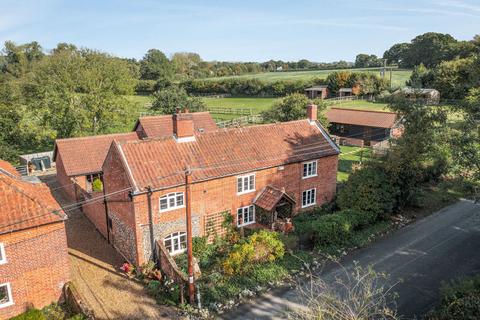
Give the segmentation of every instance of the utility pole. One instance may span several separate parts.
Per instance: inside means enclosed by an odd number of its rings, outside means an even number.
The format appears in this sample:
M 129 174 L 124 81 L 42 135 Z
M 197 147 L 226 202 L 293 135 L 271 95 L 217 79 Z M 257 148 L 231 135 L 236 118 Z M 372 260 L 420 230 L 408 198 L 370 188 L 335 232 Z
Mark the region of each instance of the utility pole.
M 191 192 L 190 188 L 191 180 L 191 172 L 188 166 L 185 170 L 185 187 L 186 191 L 185 196 L 186 212 L 187 234 L 187 244 L 188 266 L 188 290 L 189 302 L 192 306 L 195 302 L 195 296 L 194 273 L 193 261 L 192 244 L 192 236 L 191 201 Z

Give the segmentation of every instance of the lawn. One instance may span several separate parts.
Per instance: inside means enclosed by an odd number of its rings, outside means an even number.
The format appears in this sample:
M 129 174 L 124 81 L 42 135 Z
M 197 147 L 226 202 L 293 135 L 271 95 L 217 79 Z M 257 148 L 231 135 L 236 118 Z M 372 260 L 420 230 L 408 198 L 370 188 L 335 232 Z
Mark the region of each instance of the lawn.
M 253 114 L 258 114 L 261 112 L 270 108 L 278 98 L 245 97 L 209 98 L 202 98 L 208 108 L 234 108 L 251 109 Z M 356 100 L 352 101 L 343 101 L 330 105 L 329 107 L 358 109 L 380 111 L 388 111 L 387 104 L 371 102 L 364 100 Z M 148 106 L 151 102 L 151 96 L 131 95 L 133 96 L 126 96 L 126 98 L 134 103 L 134 108 L 133 112 L 138 116 L 143 112 L 148 112 Z M 228 114 L 222 114 L 212 113 L 213 118 L 217 121 L 222 121 L 234 119 L 239 117 L 242 115 Z
M 227 79 L 257 79 L 266 81 L 291 80 L 308 80 L 314 78 L 324 79 L 332 72 L 345 70 L 345 71 L 374 73 L 380 75 L 380 68 L 359 68 L 357 69 L 322 70 L 306 71 L 278 72 L 270 72 L 255 74 L 247 74 L 236 76 L 231 76 L 207 78 L 205 80 L 217 81 Z M 392 83 L 393 87 L 405 86 L 406 81 L 410 78 L 411 70 L 392 70 Z M 391 74 L 387 72 L 387 80 Z
M 349 175 L 352 171 L 352 166 L 361 162 L 369 159 L 372 155 L 371 149 L 367 148 L 363 148 L 352 146 L 340 146 L 341 153 L 339 156 L 339 161 L 337 175 L 337 181 L 342 182 L 347 180 Z

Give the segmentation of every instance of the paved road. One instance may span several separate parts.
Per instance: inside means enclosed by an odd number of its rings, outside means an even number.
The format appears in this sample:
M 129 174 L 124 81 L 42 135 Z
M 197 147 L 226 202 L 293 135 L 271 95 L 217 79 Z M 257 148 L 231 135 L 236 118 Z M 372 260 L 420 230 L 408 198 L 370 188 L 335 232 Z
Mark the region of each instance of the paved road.
M 372 265 L 376 271 L 384 271 L 390 274 L 392 282 L 403 278 L 403 282 L 395 287 L 399 295 L 397 302 L 399 313 L 407 319 L 411 319 L 426 312 L 437 303 L 438 291 L 442 281 L 465 275 L 480 273 L 480 205 L 465 201 L 461 201 L 402 229 L 397 231 L 367 248 L 359 250 L 345 258 L 341 265 L 350 268 L 355 260 L 362 266 Z M 223 319 L 280 319 L 284 317 L 284 310 L 298 306 L 301 302 L 297 291 L 293 289 L 278 289 L 256 299 L 252 303 L 244 304 L 234 311 L 224 315 Z M 321 277 L 327 281 L 343 271 L 337 265 L 322 272 Z

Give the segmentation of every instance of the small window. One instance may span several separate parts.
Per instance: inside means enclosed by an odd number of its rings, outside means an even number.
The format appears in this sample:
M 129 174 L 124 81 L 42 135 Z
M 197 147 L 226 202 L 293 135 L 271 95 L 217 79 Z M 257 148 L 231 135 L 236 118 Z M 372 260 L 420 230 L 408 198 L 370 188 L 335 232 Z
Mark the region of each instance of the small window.
M 9 306 L 13 305 L 13 300 L 11 290 L 10 283 L 5 283 L 0 285 L 0 308 L 8 307 Z
M 255 177 L 254 173 L 249 175 L 237 177 L 237 193 L 239 194 L 243 193 L 247 193 L 255 190 Z
M 302 207 L 303 208 L 317 204 L 316 203 L 316 189 L 310 189 L 302 192 Z
M 160 198 L 160 212 L 161 212 L 172 210 L 178 208 L 184 207 L 184 193 L 182 192 L 179 192 L 175 193 L 170 193 Z
M 303 178 L 314 177 L 312 176 L 317 176 L 317 160 L 309 162 L 303 164 Z
M 6 256 L 4 243 L 0 243 L 0 264 L 4 264 L 7 263 L 7 260 Z
M 255 222 L 255 207 L 252 205 L 244 207 L 238 209 L 237 212 L 237 226 L 240 227 L 245 226 L 251 224 Z
M 177 232 L 171 234 L 164 238 L 164 244 L 166 249 L 168 250 L 170 254 L 177 254 L 185 251 L 187 247 L 186 240 L 186 232 Z

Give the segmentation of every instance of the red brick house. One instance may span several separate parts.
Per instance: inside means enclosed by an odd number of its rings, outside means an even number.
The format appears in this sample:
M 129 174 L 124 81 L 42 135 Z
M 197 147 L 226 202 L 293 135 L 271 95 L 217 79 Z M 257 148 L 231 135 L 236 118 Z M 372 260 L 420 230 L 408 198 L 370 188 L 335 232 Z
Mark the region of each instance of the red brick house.
M 388 139 L 391 137 L 399 137 L 403 131 L 403 127 L 401 123 L 401 117 L 397 114 L 393 112 L 374 111 L 366 110 L 361 110 L 342 108 L 332 108 L 326 112 L 326 116 L 330 123 L 329 131 L 332 135 L 337 137 L 337 143 L 342 144 L 360 146 L 364 145 L 368 146 L 372 146 L 377 143 Z
M 170 135 L 173 131 L 173 125 L 172 116 L 166 115 L 160 116 L 151 116 L 141 117 L 135 125 L 133 132 L 62 139 L 57 139 L 55 143 L 54 150 L 53 159 L 56 163 L 57 173 L 57 179 L 64 188 L 66 194 L 73 201 L 81 201 L 85 195 L 93 192 L 92 187 L 93 181 L 97 178 L 102 179 L 101 174 L 103 162 L 113 140 L 120 142 L 150 138 L 157 138 Z M 218 129 L 209 112 L 199 112 L 194 114 L 194 127 L 197 132 L 207 132 Z
M 49 188 L 44 184 L 24 181 L 10 164 L 0 159 L 0 319 L 7 319 L 24 312 L 31 307 L 41 308 L 53 302 L 57 302 L 61 299 L 63 286 L 70 278 L 70 271 L 64 220 L 67 218 L 51 194 Z
M 106 194 L 107 217 L 96 226 L 127 260 L 139 266 L 152 258 L 152 248 L 156 240 L 163 241 L 167 249 L 173 254 L 185 250 L 186 237 L 185 212 L 185 168 L 189 167 L 191 171 L 191 199 L 193 236 L 203 236 L 222 231 L 220 226 L 225 214 L 231 214 L 238 228 L 260 224 L 270 228 L 275 221 L 290 218 L 302 211 L 331 200 L 334 196 L 336 188 L 336 177 L 339 149 L 316 119 L 318 107 L 311 105 L 308 109 L 308 119 L 275 124 L 260 125 L 242 128 L 220 129 L 208 132 L 199 132 L 194 129 L 194 114 L 186 113 L 176 114 L 173 119 L 173 133 L 166 137 L 143 140 L 113 141 L 103 164 L 104 190 Z

